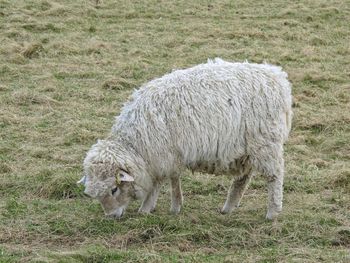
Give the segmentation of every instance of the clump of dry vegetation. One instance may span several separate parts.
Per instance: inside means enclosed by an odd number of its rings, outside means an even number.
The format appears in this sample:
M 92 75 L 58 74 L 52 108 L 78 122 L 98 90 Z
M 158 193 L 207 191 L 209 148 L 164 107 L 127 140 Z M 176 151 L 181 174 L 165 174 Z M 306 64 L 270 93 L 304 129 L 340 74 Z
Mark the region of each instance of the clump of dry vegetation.
M 347 1 L 324 0 L 287 2 L 282 0 L 264 1 L 169 1 L 86 1 L 48 0 L 0 1 L 0 262 L 111 262 L 115 261 L 136 262 L 291 262 L 350 262 L 350 228 L 350 88 L 349 84 L 350 30 L 350 7 Z M 286 167 L 284 211 L 278 222 L 272 223 L 264 219 L 266 192 L 264 179 L 255 178 L 242 201 L 242 207 L 234 214 L 225 217 L 212 207 L 222 206 L 230 179 L 224 176 L 213 177 L 205 174 L 184 175 L 183 182 L 185 197 L 184 212 L 175 217 L 168 214 L 169 202 L 167 187 L 162 189 L 158 210 L 148 217 L 137 214 L 137 203 L 132 206 L 128 215 L 117 222 L 104 218 L 99 204 L 86 198 L 75 184 L 81 174 L 81 163 L 87 150 L 95 141 L 108 133 L 115 116 L 134 88 L 147 81 L 177 68 L 189 67 L 217 56 L 234 61 L 267 62 L 280 65 L 288 72 L 293 86 L 295 116 L 291 136 L 286 148 Z
M 134 83 L 131 81 L 123 78 L 115 79 L 117 78 L 113 78 L 111 79 L 107 79 L 107 80 L 103 82 L 102 87 L 105 89 L 111 89 L 118 90 L 131 89 L 135 87 Z
M 38 55 L 41 50 L 42 52 L 43 48 L 43 47 L 41 43 L 30 43 L 32 44 L 27 44 L 24 48 L 21 53 L 24 57 L 31 58 Z

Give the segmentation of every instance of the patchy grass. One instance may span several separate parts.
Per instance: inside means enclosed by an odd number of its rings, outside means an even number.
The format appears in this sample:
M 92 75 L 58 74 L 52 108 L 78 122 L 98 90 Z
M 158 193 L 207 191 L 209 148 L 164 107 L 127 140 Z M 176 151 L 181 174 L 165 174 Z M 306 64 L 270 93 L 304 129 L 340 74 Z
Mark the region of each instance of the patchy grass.
M 267 1 L 130 1 L 47 0 L 9 1 L 0 0 L 0 245 L 0 262 L 7 262 L 240 262 L 350 262 L 350 256 L 350 74 L 349 70 L 350 44 L 350 4 L 346 1 L 327 0 L 285 2 L 281 0 Z M 243 199 L 241 208 L 230 216 L 218 214 L 218 209 L 224 202 L 230 179 L 223 176 L 214 177 L 204 174 L 184 175 L 183 180 L 185 203 L 183 212 L 175 217 L 168 214 L 169 204 L 168 187 L 163 187 L 156 213 L 148 216 L 136 214 L 138 203 L 133 204 L 124 218 L 116 221 L 105 219 L 99 204 L 86 198 L 75 184 L 80 177 L 82 161 L 85 153 L 94 142 L 107 134 L 122 104 L 136 87 L 149 80 L 178 68 L 188 67 L 217 56 L 234 61 L 267 62 L 280 65 L 288 72 L 293 86 L 295 116 L 292 134 L 286 148 L 286 170 L 284 212 L 276 223 L 264 220 L 266 201 L 266 185 L 263 179 L 255 178 Z

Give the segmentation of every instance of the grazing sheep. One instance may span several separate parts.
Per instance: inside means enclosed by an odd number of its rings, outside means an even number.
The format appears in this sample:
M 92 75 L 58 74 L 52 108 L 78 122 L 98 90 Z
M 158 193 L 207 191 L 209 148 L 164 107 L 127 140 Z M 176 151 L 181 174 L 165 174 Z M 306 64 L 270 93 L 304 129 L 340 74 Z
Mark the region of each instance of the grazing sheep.
M 266 217 L 270 219 L 275 218 L 282 209 L 282 198 L 284 169 L 283 146 L 290 132 L 292 114 L 291 105 L 291 86 L 287 79 L 287 74 L 279 67 L 266 64 L 231 63 L 218 59 L 187 69 L 175 71 L 160 78 L 150 81 L 134 92 L 130 101 L 125 104 L 112 129 L 110 136 L 105 140 L 100 140 L 90 149 L 84 161 L 84 177 L 79 181 L 85 185 L 85 193 L 101 202 L 106 215 L 120 218 L 131 199 L 136 198 L 143 200 L 139 212 L 149 213 L 155 209 L 157 199 L 160 187 L 165 179 L 171 180 L 171 212 L 177 214 L 180 210 L 183 201 L 179 176 L 186 169 L 214 174 L 227 174 L 235 177 L 228 193 L 227 199 L 222 209 L 222 213 L 228 213 L 238 206 L 241 198 L 253 174 L 257 172 L 263 174 L 268 180 L 268 209 Z

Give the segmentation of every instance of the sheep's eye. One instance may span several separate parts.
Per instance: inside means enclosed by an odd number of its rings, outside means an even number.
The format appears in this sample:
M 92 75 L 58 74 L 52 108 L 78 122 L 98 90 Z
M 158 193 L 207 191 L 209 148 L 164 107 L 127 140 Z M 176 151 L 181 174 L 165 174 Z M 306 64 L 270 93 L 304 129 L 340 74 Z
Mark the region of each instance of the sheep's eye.
M 116 188 L 113 188 L 111 192 L 112 192 L 112 196 L 113 195 L 117 192 L 118 188 L 119 187 L 114 187 Z

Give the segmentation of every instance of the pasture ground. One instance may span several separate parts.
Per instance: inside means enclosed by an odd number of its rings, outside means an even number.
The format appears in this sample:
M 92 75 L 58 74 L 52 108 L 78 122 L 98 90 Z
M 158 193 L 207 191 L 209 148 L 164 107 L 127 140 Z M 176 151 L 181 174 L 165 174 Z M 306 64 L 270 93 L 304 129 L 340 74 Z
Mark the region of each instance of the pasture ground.
M 350 9 L 350 2 L 346 0 L 285 1 L 281 0 L 265 1 L 242 0 L 186 1 L 154 0 L 126 1 L 50 0 L 0 0 L 0 262 L 273 262 L 350 262 Z M 295 115 L 290 139 L 285 148 L 286 168 L 284 210 L 277 223 L 266 221 L 266 185 L 263 179 L 255 178 L 243 198 L 241 207 L 232 215 L 222 215 L 217 211 L 223 205 L 230 182 L 228 177 L 203 174 L 183 175 L 183 186 L 185 202 L 181 215 L 173 216 L 168 214 L 170 204 L 167 186 L 163 188 L 156 212 L 148 216 L 136 214 L 138 203 L 133 204 L 122 219 L 116 221 L 105 219 L 99 204 L 85 197 L 75 183 L 81 176 L 84 154 L 96 140 L 107 135 L 120 108 L 133 90 L 143 83 L 177 68 L 189 67 L 215 57 L 236 61 L 266 62 L 283 66 L 293 84 L 294 106 Z

